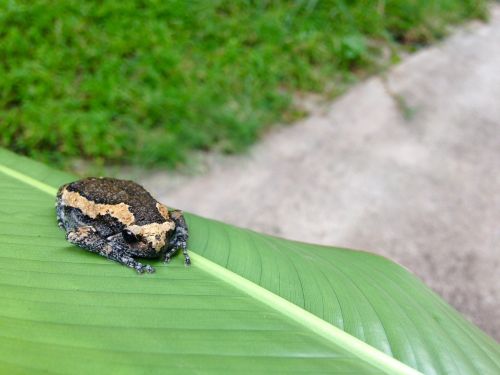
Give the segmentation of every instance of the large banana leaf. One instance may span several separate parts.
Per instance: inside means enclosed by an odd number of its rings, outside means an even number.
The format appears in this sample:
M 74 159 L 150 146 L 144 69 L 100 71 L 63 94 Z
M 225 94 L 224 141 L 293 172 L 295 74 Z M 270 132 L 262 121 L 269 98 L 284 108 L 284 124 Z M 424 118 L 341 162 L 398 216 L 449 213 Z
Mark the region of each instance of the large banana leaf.
M 193 255 L 193 266 L 187 269 L 178 258 L 166 267 L 156 262 L 157 274 L 139 276 L 132 271 L 70 245 L 54 222 L 54 191 L 59 185 L 75 178 L 0 149 L 0 374 L 62 374 L 249 373 L 342 373 L 363 374 L 380 373 L 397 374 L 422 372 L 428 374 L 500 374 L 500 346 L 462 317 L 406 270 L 384 258 L 368 253 L 294 242 L 259 234 L 188 214 L 191 237 L 188 245 Z

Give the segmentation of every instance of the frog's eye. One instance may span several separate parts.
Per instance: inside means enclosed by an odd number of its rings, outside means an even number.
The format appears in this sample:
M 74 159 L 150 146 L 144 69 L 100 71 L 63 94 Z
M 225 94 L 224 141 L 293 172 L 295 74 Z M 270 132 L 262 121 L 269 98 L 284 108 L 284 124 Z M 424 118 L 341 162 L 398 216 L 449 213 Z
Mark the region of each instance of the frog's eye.
M 123 237 L 126 242 L 129 243 L 133 243 L 139 241 L 139 239 L 134 233 L 127 229 L 124 229 L 122 232 Z

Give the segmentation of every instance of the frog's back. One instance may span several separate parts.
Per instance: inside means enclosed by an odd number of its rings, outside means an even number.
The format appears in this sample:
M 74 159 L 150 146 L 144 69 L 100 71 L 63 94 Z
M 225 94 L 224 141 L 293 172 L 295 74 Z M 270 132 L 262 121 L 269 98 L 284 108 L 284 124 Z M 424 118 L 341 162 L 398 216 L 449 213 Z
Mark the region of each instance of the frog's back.
M 109 204 L 114 205 L 126 202 L 127 204 L 131 205 L 146 204 L 152 201 L 156 202 L 154 199 L 143 187 L 132 181 L 109 178 L 99 178 L 91 177 L 76 181 L 66 185 L 66 190 L 78 193 L 87 199 L 99 204 Z
M 138 224 L 155 222 L 160 223 L 165 222 L 167 218 L 164 212 L 159 212 L 158 206 L 159 204 L 151 195 L 148 191 L 138 184 L 132 181 L 110 178 L 102 178 L 90 177 L 67 184 L 61 187 L 58 194 L 58 198 L 65 191 L 77 193 L 86 200 L 94 204 L 113 205 L 126 204 L 135 218 L 134 222 Z

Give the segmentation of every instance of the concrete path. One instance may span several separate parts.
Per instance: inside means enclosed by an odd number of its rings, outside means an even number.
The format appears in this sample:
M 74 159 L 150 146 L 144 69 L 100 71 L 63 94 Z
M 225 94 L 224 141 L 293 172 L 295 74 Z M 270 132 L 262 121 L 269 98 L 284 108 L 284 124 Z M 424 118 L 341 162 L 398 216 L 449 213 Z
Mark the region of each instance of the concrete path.
M 385 78 L 374 78 L 360 84 L 335 102 L 317 109 L 306 120 L 271 133 L 246 156 L 216 159 L 207 163 L 209 169 L 194 177 L 157 173 L 142 178 L 143 183 L 167 204 L 208 217 L 291 239 L 367 250 L 387 256 L 410 269 L 459 310 L 496 339 L 500 338 L 500 8 L 496 6 L 489 25 L 475 24 L 462 29 L 441 44 L 413 55 L 389 71 Z

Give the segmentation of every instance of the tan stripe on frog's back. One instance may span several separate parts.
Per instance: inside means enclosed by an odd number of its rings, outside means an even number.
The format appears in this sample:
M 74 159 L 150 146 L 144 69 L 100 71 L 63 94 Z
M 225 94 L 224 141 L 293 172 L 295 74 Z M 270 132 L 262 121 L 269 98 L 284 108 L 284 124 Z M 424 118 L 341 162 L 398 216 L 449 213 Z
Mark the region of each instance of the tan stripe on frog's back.
M 62 196 L 62 201 L 64 205 L 80 209 L 84 214 L 92 218 L 96 218 L 99 215 L 104 215 L 108 214 L 117 219 L 125 225 L 132 225 L 135 221 L 135 216 L 129 211 L 130 206 L 124 203 L 114 204 L 116 205 L 104 204 L 99 204 L 89 200 L 81 195 L 77 192 L 69 191 L 67 189 L 63 189 Z
M 156 205 L 156 207 L 161 216 L 166 220 L 169 220 L 170 218 L 169 212 L 167 207 L 161 203 L 157 202 Z

